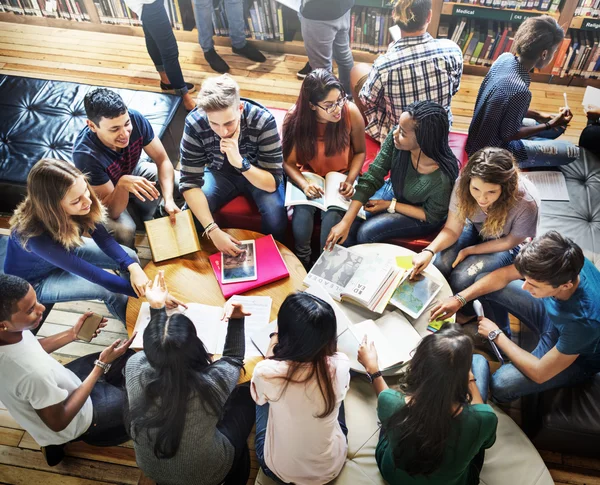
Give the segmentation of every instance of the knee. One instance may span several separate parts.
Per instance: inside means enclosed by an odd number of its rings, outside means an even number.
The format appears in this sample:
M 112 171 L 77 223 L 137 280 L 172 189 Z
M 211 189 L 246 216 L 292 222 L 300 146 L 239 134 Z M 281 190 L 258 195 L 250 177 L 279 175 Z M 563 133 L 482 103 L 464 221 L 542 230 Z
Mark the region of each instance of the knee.
M 462 269 L 456 268 L 450 273 L 449 279 L 449 283 L 451 287 L 454 292 L 458 292 L 463 290 L 470 286 L 475 280 L 475 276 L 468 273 Z
M 472 361 L 472 368 L 475 375 L 475 370 L 481 371 L 481 372 L 485 373 L 489 373 L 489 364 L 487 360 L 483 355 L 479 354 L 473 354 Z
M 139 264 L 140 262 L 139 258 L 137 254 L 134 249 L 131 248 L 126 246 L 122 246 L 122 249 L 125 250 L 125 251 L 129 257 L 133 259 L 135 262 Z
M 135 224 L 131 225 L 122 223 L 120 224 L 114 224 L 113 228 L 112 233 L 113 238 L 120 244 L 132 250 L 135 248 L 135 241 L 136 229 Z M 137 256 L 133 259 L 137 259 Z M 136 252 L 132 251 L 134 254 Z
M 490 392 L 495 401 L 502 403 L 507 403 L 516 399 L 520 396 L 519 389 L 519 382 L 525 377 L 511 364 L 504 365 L 493 374 L 490 383 Z

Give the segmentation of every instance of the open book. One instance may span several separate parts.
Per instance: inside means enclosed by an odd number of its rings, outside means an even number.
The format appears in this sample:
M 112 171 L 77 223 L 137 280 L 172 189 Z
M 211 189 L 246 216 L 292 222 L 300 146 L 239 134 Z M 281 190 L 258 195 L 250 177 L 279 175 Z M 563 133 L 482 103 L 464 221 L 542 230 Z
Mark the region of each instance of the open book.
M 158 262 L 202 250 L 198 237 L 193 220 L 192 212 L 188 209 L 176 214 L 176 224 L 171 224 L 169 217 L 164 217 L 147 221 L 145 221 L 145 225 L 150 247 L 152 252 L 154 262 Z
M 324 192 L 324 196 L 317 199 L 308 199 L 304 192 L 288 180 L 286 187 L 285 206 L 306 205 L 310 205 L 325 211 L 331 208 L 347 211 L 352 200 L 347 199 L 340 194 L 339 189 L 340 184 L 346 180 L 346 175 L 338 172 L 331 172 L 327 174 L 325 178 L 313 173 L 307 172 L 302 172 L 302 175 L 310 182 L 322 188 Z M 357 215 L 363 219 L 367 218 L 363 207 Z

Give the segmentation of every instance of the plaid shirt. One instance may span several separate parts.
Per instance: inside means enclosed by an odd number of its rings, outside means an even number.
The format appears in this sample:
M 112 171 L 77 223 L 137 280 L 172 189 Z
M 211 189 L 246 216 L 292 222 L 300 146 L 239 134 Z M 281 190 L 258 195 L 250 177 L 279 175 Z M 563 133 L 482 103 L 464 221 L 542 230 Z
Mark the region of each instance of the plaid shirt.
M 226 156 L 220 150 L 220 138 L 211 128 L 205 113 L 199 109 L 195 109 L 187 115 L 185 126 L 180 148 L 181 154 L 181 175 L 179 187 L 181 192 L 194 188 L 201 188 L 204 184 L 204 171 L 207 166 L 214 171 L 220 170 L 231 171 L 231 167 L 226 165 Z M 274 176 L 277 187 L 283 181 L 283 160 L 281 143 L 276 123 L 273 115 L 265 108 L 252 100 L 242 99 L 244 107 L 241 117 L 241 130 L 239 140 L 239 149 L 240 155 L 248 160 L 250 164 L 267 171 Z
M 461 49 L 453 42 L 447 39 L 434 39 L 429 33 L 423 35 L 399 39 L 390 46 L 386 54 L 379 57 L 374 63 L 367 80 L 358 95 L 365 108 L 365 115 L 368 122 L 366 130 L 369 135 L 383 143 L 390 129 L 399 123 L 400 116 L 408 105 L 416 101 L 430 100 L 439 103 L 448 111 L 450 124 L 452 120 L 450 105 L 452 97 L 458 91 L 463 67 L 463 59 Z

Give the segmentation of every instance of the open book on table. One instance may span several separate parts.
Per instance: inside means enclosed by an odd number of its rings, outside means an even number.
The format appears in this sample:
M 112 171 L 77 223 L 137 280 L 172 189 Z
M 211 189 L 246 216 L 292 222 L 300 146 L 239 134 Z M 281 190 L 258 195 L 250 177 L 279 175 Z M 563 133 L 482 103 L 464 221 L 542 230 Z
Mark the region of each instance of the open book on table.
M 309 182 L 319 186 L 324 191 L 324 195 L 320 198 L 314 199 L 307 198 L 303 191 L 288 180 L 286 187 L 285 206 L 306 205 L 311 205 L 325 211 L 329 209 L 334 208 L 347 211 L 351 203 L 351 199 L 347 199 L 340 194 L 339 189 L 340 184 L 346 180 L 346 175 L 338 172 L 330 172 L 324 178 L 316 174 L 308 172 L 302 172 L 302 174 Z M 357 216 L 363 219 L 367 218 L 363 207 L 362 207 Z

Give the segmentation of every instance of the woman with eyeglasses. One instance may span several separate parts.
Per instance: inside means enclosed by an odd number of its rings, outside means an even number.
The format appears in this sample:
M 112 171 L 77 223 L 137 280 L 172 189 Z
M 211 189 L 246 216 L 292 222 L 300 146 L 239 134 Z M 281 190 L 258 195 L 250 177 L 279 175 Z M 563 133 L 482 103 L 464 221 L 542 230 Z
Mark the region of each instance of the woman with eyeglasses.
M 415 238 L 424 236 L 440 228 L 447 215 L 451 191 L 459 170 L 458 161 L 448 145 L 449 125 L 447 111 L 440 105 L 430 101 L 421 101 L 410 104 L 400 118 L 399 125 L 390 131 L 378 155 L 365 174 L 359 178 L 351 205 L 341 221 L 330 230 L 324 247 L 329 250 L 337 243 L 348 245 L 379 242 L 398 237 Z M 367 214 L 367 221 L 361 224 L 354 221 L 363 205 Z M 389 172 L 391 176 L 386 183 L 385 179 Z
M 348 198 L 354 194 L 353 185 L 361 169 L 365 159 L 365 146 L 364 121 L 356 105 L 348 100 L 340 81 L 326 69 L 315 69 L 305 78 L 297 101 L 287 114 L 283 126 L 283 141 L 284 169 L 289 180 L 304 192 L 308 199 L 318 199 L 324 195 L 321 187 L 308 181 L 301 172 L 311 172 L 323 177 L 333 171 L 347 174 L 345 181 L 340 184 L 339 191 L 341 196 Z M 299 205 L 294 207 L 292 223 L 296 254 L 305 266 L 309 267 L 311 256 L 311 240 L 313 231 L 316 208 L 308 205 Z M 321 232 L 320 247 L 324 246 L 325 240 L 331 228 L 342 219 L 343 211 L 331 209 L 321 214 Z

